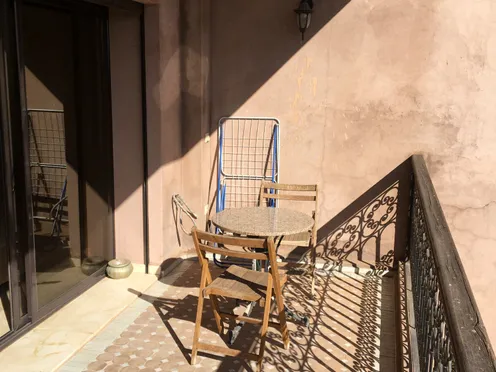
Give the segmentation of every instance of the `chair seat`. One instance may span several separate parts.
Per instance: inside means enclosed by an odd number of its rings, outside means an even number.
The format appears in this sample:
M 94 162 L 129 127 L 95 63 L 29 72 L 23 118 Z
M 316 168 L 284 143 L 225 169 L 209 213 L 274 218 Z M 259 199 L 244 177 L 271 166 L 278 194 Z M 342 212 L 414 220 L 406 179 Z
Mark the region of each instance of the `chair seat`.
M 232 265 L 218 277 L 209 285 L 205 288 L 204 292 L 205 296 L 210 294 L 220 296 L 236 299 L 250 301 L 257 301 L 264 297 L 265 297 L 269 274 L 266 272 L 258 272 L 235 265 Z M 287 277 L 285 273 L 280 274 L 280 282 L 282 286 L 287 281 Z

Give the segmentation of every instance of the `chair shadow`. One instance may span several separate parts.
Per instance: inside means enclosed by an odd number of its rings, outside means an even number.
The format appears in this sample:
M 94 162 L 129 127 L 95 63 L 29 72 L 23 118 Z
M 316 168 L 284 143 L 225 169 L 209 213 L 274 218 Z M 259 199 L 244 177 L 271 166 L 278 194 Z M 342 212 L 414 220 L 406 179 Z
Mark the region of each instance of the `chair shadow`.
M 196 308 L 198 301 L 198 297 L 189 295 L 182 299 L 167 299 L 148 295 L 133 289 L 128 289 L 128 291 L 136 295 L 142 300 L 149 302 L 155 309 L 164 325 L 173 338 L 178 347 L 181 351 L 186 360 L 191 361 L 190 355 L 191 349 L 186 348 L 180 340 L 177 334 L 170 323 L 170 319 L 176 319 L 193 323 L 194 324 L 196 320 L 196 311 L 186 311 L 192 308 Z M 206 321 L 205 315 L 202 320 L 202 328 L 217 334 L 217 329 L 215 323 L 213 322 L 213 318 Z M 210 312 L 213 314 L 209 301 L 205 301 L 204 306 L 204 312 L 206 313 Z
M 128 288 L 129 292 L 137 296 L 142 300 L 146 301 L 152 305 L 186 361 L 191 364 L 191 349 L 184 346 L 179 336 L 170 321 L 172 319 L 177 319 L 181 321 L 186 321 L 195 324 L 196 320 L 196 310 L 198 303 L 198 297 L 193 295 L 188 295 L 181 299 L 172 299 L 153 296 Z M 211 302 L 207 300 L 204 302 L 204 306 L 201 329 L 215 334 L 219 334 L 214 320 Z M 240 364 L 248 371 L 253 370 L 250 366 L 239 359 L 211 354 L 199 351 L 198 355 L 224 362 L 228 359 L 233 366 Z M 182 276 L 177 279 L 172 285 L 175 287 L 190 288 L 199 288 L 199 281 L 200 275 L 197 275 L 193 281 L 187 281 L 186 287 L 181 284 L 186 282 Z M 231 309 L 235 306 L 234 300 L 227 300 L 219 297 L 221 308 L 224 311 Z M 214 277 L 222 272 L 217 266 L 211 269 Z M 228 345 L 227 331 L 220 337 L 227 347 Z M 231 321 L 225 329 L 226 330 L 235 325 Z M 239 338 L 232 347 L 236 347 L 240 343 Z M 185 272 L 184 276 L 189 275 Z

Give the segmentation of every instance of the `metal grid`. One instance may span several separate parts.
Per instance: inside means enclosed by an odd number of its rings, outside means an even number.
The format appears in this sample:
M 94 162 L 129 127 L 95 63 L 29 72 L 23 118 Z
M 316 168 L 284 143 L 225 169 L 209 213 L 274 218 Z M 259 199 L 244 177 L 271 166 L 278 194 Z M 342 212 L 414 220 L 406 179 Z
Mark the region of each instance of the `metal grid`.
M 238 208 L 258 205 L 260 186 L 262 180 L 278 182 L 280 161 L 279 154 L 279 122 L 276 118 L 256 117 L 224 117 L 219 120 L 219 158 L 218 175 L 217 212 L 229 208 Z
M 29 109 L 28 114 L 30 167 L 33 201 L 34 218 L 39 219 L 54 221 L 54 229 L 60 230 L 60 226 L 63 204 L 66 198 L 67 173 L 64 116 L 63 110 Z
M 261 117 L 224 117 L 219 120 L 218 141 L 219 150 L 217 198 L 216 211 L 219 212 L 227 208 L 238 208 L 254 206 L 258 206 L 261 181 L 267 181 L 278 182 L 280 161 L 279 152 L 279 122 L 277 118 Z M 214 253 L 214 263 L 219 266 L 228 266 L 233 263 L 245 266 L 252 266 L 252 263 L 225 257 L 218 259 Z
M 64 113 L 60 110 L 28 110 L 29 126 L 29 146 L 31 173 L 31 179 L 33 196 L 59 199 L 64 186 L 67 174 L 64 121 Z

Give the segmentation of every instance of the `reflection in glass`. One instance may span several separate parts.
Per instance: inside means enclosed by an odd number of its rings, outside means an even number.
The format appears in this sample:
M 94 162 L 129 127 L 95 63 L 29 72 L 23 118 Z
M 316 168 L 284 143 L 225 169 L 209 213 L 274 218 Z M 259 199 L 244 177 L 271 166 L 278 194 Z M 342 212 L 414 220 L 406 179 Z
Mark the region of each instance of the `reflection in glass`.
M 103 65 L 102 28 L 103 22 L 98 7 L 92 8 L 95 13 L 60 10 L 26 2 L 23 8 L 23 44 L 29 136 L 29 155 L 35 243 L 36 276 L 38 309 L 48 304 L 103 267 L 113 254 L 111 214 L 108 195 L 111 186 L 108 175 L 112 173 L 112 165 L 106 163 L 105 153 L 113 150 L 106 140 L 105 130 L 111 126 L 104 113 L 107 108 L 104 104 L 105 85 L 101 70 Z
M 28 111 L 29 151 L 33 210 L 38 308 L 42 307 L 62 294 L 86 277 L 80 270 L 81 258 L 78 231 L 74 237 L 72 218 L 78 205 L 76 185 L 75 200 L 72 192 L 77 181 L 72 176 L 67 163 L 67 149 L 73 146 L 69 137 L 74 131 L 70 129 L 74 125 L 74 92 L 73 28 L 70 14 L 46 8 L 26 5 L 23 13 L 24 19 L 23 26 L 26 91 Z M 51 57 L 48 63 L 47 54 Z

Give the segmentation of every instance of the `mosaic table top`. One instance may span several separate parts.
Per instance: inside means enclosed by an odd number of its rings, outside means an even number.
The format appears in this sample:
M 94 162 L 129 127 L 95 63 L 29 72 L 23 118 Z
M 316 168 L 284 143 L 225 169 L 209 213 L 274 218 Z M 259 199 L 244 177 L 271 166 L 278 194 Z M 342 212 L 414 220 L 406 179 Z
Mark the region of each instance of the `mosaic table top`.
M 301 212 L 284 208 L 250 207 L 246 208 L 227 209 L 214 215 L 212 219 L 212 223 L 223 230 L 242 235 L 251 236 L 270 237 L 283 236 L 295 234 L 310 230 L 314 224 L 314 220 L 309 216 Z

